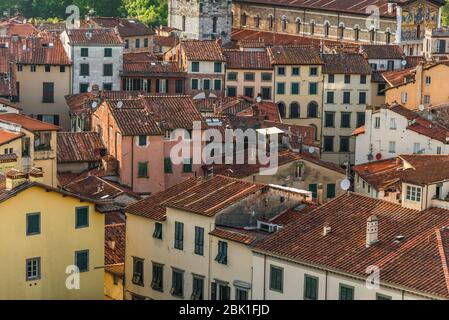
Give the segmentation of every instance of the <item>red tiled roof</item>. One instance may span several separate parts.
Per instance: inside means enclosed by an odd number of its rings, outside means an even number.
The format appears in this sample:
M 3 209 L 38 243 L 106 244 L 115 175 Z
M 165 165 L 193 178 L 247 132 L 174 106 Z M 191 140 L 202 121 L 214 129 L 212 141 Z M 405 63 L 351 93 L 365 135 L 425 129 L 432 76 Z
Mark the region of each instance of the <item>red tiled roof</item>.
M 115 265 L 124 263 L 125 255 L 125 247 L 126 239 L 125 234 L 126 226 L 124 222 L 119 224 L 115 224 L 105 225 L 105 242 L 104 247 L 105 255 L 104 260 L 105 266 Z
M 47 32 L 42 32 L 34 36 L 24 37 L 18 37 L 0 38 L 0 43 L 8 43 L 9 49 L 11 54 L 14 58 L 14 61 L 19 64 L 53 65 L 70 65 L 71 61 L 67 55 L 59 38 L 53 36 Z
M 0 129 L 0 145 L 1 145 L 5 144 L 22 137 L 24 134 L 22 133 L 12 132 Z
M 158 60 L 158 56 L 155 54 L 151 52 L 129 52 L 131 53 L 127 53 L 123 54 L 123 62 L 140 62 L 144 61 L 149 62 Z
M 257 238 L 256 235 L 252 234 L 248 231 L 230 228 L 218 227 L 217 226 L 214 230 L 209 233 L 209 234 L 217 237 L 220 238 L 237 242 L 245 245 L 249 245 L 253 243 Z M 255 233 L 254 231 L 251 233 Z
M 166 209 L 163 205 L 164 203 L 172 198 L 176 198 L 180 193 L 197 184 L 200 180 L 192 177 L 161 192 L 157 193 L 139 201 L 132 204 L 126 207 L 126 213 L 132 214 L 155 220 L 160 221 L 165 220 L 166 216 Z
M 384 72 L 381 74 L 383 78 L 387 81 L 390 86 L 395 87 L 409 82 L 414 80 L 415 76 L 415 70 L 413 69 L 404 69 L 402 70 L 388 71 Z
M 326 54 L 322 55 L 322 59 L 324 60 L 323 73 L 334 74 L 352 74 L 371 75 L 371 69 L 368 63 L 364 57 L 360 54 L 348 53 L 339 53 L 337 54 Z
M 0 163 L 5 163 L 16 162 L 17 160 L 17 154 L 13 153 L 14 154 L 0 154 Z M 0 185 L 0 190 L 2 189 Z M 1 185 L 1 180 L 0 183 Z
M 16 70 L 14 62 L 14 58 L 9 49 L 4 47 L 0 46 L 0 96 L 7 97 L 9 98 L 16 95 Z M 0 43 L 2 38 L 0 36 Z
M 118 33 L 122 37 L 145 36 L 153 35 L 154 31 L 149 28 L 143 23 L 136 19 L 128 18 L 106 17 L 89 17 L 89 21 L 92 21 L 100 27 L 105 28 L 117 28 Z
M 449 224 L 449 211 L 433 207 L 423 212 L 405 208 L 400 205 L 352 193 L 344 194 L 308 213 L 301 215 L 296 221 L 256 244 L 253 250 L 275 256 L 278 256 L 355 276 L 362 279 L 366 279 L 366 268 L 373 265 L 378 266 L 382 275 L 381 283 L 397 286 L 445 298 L 449 298 L 449 289 L 447 285 L 447 276 L 444 271 L 448 262 L 442 254 L 441 245 L 447 253 L 447 234 L 449 230 L 445 229 Z M 370 247 L 365 246 L 367 218 L 374 215 L 378 218 L 379 228 L 379 241 Z M 332 230 L 328 235 L 323 235 L 323 227 L 326 222 Z M 438 239 L 438 231 L 445 236 Z M 400 235 L 405 238 L 401 241 L 397 240 Z
M 354 14 L 366 16 L 370 14 L 367 11 L 370 5 L 374 5 L 379 8 L 382 17 L 394 18 L 396 14 L 388 12 L 387 0 L 375 0 L 368 2 L 362 2 L 355 0 L 334 1 L 322 0 L 317 0 L 313 1 L 307 0 L 278 0 L 274 2 L 270 0 L 237 0 L 236 3 L 262 4 L 272 6 L 287 7 L 305 9 L 313 9 L 332 12 L 352 13 Z
M 197 60 L 202 61 L 226 61 L 225 57 L 223 54 L 222 49 L 220 45 L 217 41 L 213 40 L 186 40 L 181 42 L 181 47 L 184 52 L 186 56 L 187 60 L 193 61 Z
M 7 113 L 9 114 L 0 114 L 0 120 L 18 124 L 27 130 L 32 131 L 53 131 L 60 130 L 60 127 L 41 121 L 32 118 L 22 114 Z
M 128 192 L 128 190 L 124 188 L 121 188 L 115 184 L 95 175 L 88 175 L 88 176 L 80 178 L 65 185 L 63 188 L 64 189 L 70 192 L 92 198 L 97 200 L 108 201 L 112 200 L 116 197 Z
M 227 69 L 238 69 L 261 70 L 272 70 L 272 66 L 268 55 L 266 51 L 252 51 L 230 50 L 225 50 L 224 55 L 226 59 L 226 63 Z
M 313 46 L 309 45 L 303 45 L 301 46 L 277 46 L 268 48 L 268 54 L 270 58 L 271 63 L 275 65 L 320 65 L 324 63 L 320 57 L 319 51 Z
M 171 48 L 176 46 L 178 41 L 177 37 L 173 36 L 165 36 L 156 35 L 153 39 L 155 45 L 163 47 L 169 47 Z
M 178 63 L 171 61 L 156 61 L 132 61 L 124 62 L 122 76 L 137 76 L 141 77 L 145 76 L 150 77 L 156 76 L 173 77 L 185 77 L 186 73 L 180 70 Z
M 309 126 L 304 126 L 292 124 L 281 123 L 281 122 L 265 120 L 264 123 L 264 127 L 275 127 L 280 129 L 286 132 L 290 130 L 290 131 L 293 136 L 300 137 L 303 139 L 303 143 L 309 146 L 312 146 L 316 144 L 314 140 L 315 134 L 315 130 L 313 127 Z
M 0 23 L 0 29 L 2 29 L 6 30 L 6 35 L 11 36 L 29 36 L 34 34 L 37 33 L 37 29 L 31 24 L 27 23 L 17 23 L 9 21 L 10 22 L 6 22 Z
M 94 132 L 57 132 L 57 159 L 58 163 L 69 162 L 87 162 L 100 161 L 102 156 L 100 150 L 106 148 L 101 139 L 98 133 Z
M 387 45 L 371 44 L 369 45 L 361 45 L 361 50 L 365 55 L 369 59 L 403 59 L 405 56 L 403 52 L 401 47 L 397 45 Z
M 361 134 L 365 133 L 365 127 L 363 126 L 361 126 L 357 128 L 353 131 L 352 135 L 354 136 L 357 136 Z
M 413 68 L 417 66 L 421 63 L 425 63 L 426 62 L 426 58 L 422 56 L 406 56 L 405 58 L 406 62 L 405 69 Z
M 72 29 L 67 31 L 68 36 L 70 45 L 94 45 L 98 44 L 109 45 L 123 45 L 123 42 L 119 35 L 116 33 L 114 29 Z M 89 33 L 92 36 L 88 36 Z

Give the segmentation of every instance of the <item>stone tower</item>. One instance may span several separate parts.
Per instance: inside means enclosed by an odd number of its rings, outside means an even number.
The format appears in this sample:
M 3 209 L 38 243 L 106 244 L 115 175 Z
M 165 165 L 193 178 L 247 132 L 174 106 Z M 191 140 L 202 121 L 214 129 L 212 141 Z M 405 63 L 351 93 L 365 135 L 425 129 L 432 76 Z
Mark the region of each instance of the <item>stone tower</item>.
M 232 25 L 232 0 L 170 0 L 168 10 L 168 22 L 169 26 L 181 30 L 181 36 L 190 39 L 197 39 L 201 40 L 221 38 L 225 42 L 230 41 Z

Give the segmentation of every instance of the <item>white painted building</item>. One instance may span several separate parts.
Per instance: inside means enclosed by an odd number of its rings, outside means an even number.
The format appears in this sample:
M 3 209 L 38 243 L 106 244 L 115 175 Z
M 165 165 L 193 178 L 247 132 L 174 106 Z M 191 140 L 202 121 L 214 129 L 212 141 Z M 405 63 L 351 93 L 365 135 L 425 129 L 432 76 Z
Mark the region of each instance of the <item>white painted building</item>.
M 356 137 L 356 148 L 355 165 L 372 161 L 391 158 L 401 154 L 449 154 L 449 130 L 436 123 L 420 117 L 416 112 L 407 109 L 397 104 L 392 106 L 384 106 L 379 109 L 375 110 L 368 108 L 366 110 L 364 127 L 358 128 L 354 134 Z
M 449 234 L 449 211 L 436 208 L 421 211 L 405 208 L 400 205 L 353 193 L 347 193 L 309 213 L 303 214 L 298 220 L 282 229 L 271 236 L 260 241 L 253 247 L 253 299 L 270 300 L 402 300 L 429 299 L 449 299 L 445 270 L 447 263 L 444 252 L 449 245 L 446 239 Z
M 101 90 L 120 90 L 120 73 L 123 67 L 123 57 L 124 43 L 114 29 L 71 29 L 63 32 L 60 37 L 66 52 L 73 64 L 71 91 L 72 94 L 86 92 L 94 85 L 98 85 Z

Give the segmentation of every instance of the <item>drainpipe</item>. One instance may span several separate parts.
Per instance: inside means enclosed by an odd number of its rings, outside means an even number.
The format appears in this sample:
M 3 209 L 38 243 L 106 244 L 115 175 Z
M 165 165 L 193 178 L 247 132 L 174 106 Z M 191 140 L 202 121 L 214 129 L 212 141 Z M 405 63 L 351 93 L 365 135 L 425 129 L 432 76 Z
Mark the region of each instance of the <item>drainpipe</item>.
M 328 270 L 326 270 L 325 273 L 325 296 L 324 300 L 327 300 L 328 283 Z
M 132 147 L 131 154 L 131 190 L 134 191 L 134 136 L 131 136 Z
M 263 281 L 263 300 L 266 300 L 266 254 L 264 254 L 264 264 Z

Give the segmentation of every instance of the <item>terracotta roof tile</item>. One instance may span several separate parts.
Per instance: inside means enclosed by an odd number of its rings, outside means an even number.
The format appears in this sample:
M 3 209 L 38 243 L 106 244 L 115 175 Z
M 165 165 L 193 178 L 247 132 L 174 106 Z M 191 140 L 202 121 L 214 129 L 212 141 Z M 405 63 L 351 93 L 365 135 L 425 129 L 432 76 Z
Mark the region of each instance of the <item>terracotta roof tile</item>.
M 381 74 L 383 78 L 387 81 L 390 86 L 395 87 L 409 82 L 414 80 L 415 76 L 415 70 L 413 69 L 404 69 L 402 70 L 388 71 L 384 72 Z
M 275 65 L 320 65 L 324 63 L 320 57 L 319 51 L 313 46 L 307 45 L 303 45 L 301 46 L 277 46 L 268 48 L 268 54 L 270 58 L 271 63 Z
M 401 47 L 397 45 L 381 45 L 373 44 L 371 45 L 361 45 L 362 52 L 366 55 L 367 59 L 403 59 L 405 56 L 403 52 Z
M 352 74 L 371 75 L 371 69 L 368 63 L 364 57 L 360 54 L 346 53 L 340 53 L 338 54 L 326 54 L 322 55 L 323 61 L 324 59 L 323 73 L 334 74 Z
M 126 226 L 124 222 L 119 224 L 111 224 L 105 226 L 105 243 L 104 247 L 105 253 L 105 266 L 115 265 L 124 263 L 125 255 L 125 234 Z
M 185 77 L 186 73 L 180 70 L 178 63 L 170 61 L 156 61 L 132 61 L 124 62 L 122 76 L 137 76 L 141 77 L 145 76 L 150 77 L 158 76 L 171 77 Z
M 272 70 L 272 66 L 268 55 L 266 51 L 252 51 L 230 50 L 225 50 L 224 54 L 226 58 L 226 63 L 227 69 L 238 69 L 261 70 Z
M 436 229 L 447 234 L 445 229 L 449 224 L 449 210 L 434 208 L 422 212 L 415 210 L 404 208 L 399 205 L 353 193 L 344 194 L 308 213 L 301 215 L 298 220 L 256 244 L 254 250 L 333 270 L 366 279 L 366 267 L 373 265 L 379 266 L 382 274 L 381 283 L 399 286 L 412 290 L 447 298 L 449 297 L 447 278 L 443 270 L 444 260 L 438 245 L 443 242 L 443 248 L 447 251 L 447 237 L 438 241 Z M 367 218 L 373 215 L 377 216 L 379 223 L 379 242 L 366 248 L 366 228 Z M 323 227 L 326 222 L 331 228 L 329 235 L 323 236 Z M 404 240 L 397 241 L 399 235 L 404 236 Z
M 9 114 L 0 114 L 0 120 L 18 124 L 27 130 L 32 131 L 53 131 L 60 130 L 60 127 L 41 121 L 32 118 L 22 114 L 7 113 Z
M 105 201 L 111 201 L 118 196 L 128 193 L 128 189 L 119 186 L 100 177 L 93 175 L 88 175 L 90 176 L 80 178 L 67 184 L 63 188 L 67 191 L 95 199 Z
M 13 132 L 8 131 L 0 129 L 0 145 L 1 145 L 5 144 L 22 137 L 24 135 L 23 133 Z
M 171 48 L 176 46 L 178 42 L 178 41 L 177 37 L 173 36 L 164 36 L 156 35 L 153 40 L 155 45 L 163 47 L 169 47 Z
M 136 19 L 123 18 L 111 17 L 89 17 L 89 21 L 93 22 L 100 27 L 105 28 L 116 28 L 118 32 L 121 37 L 146 36 L 154 35 L 154 31 L 149 28 L 143 23 Z
M 16 162 L 17 160 L 17 154 L 13 153 L 14 154 L 0 154 L 0 163 L 5 163 Z M 1 186 L 0 189 L 1 191 Z M 0 183 L 1 185 L 1 181 Z
M 251 244 L 257 239 L 256 235 L 255 235 L 250 232 L 243 230 L 232 229 L 232 228 L 217 227 L 212 231 L 209 234 L 217 237 L 220 238 L 233 241 L 247 245 Z M 251 232 L 254 233 L 256 232 Z
M 106 148 L 101 139 L 98 133 L 94 132 L 57 132 L 57 159 L 58 163 L 69 162 L 85 162 L 100 161 L 102 156 L 101 150 L 105 150 Z
M 114 29 L 70 29 L 67 33 L 69 40 L 70 45 L 92 45 L 96 44 L 109 45 L 113 45 L 118 46 L 123 45 L 123 42 L 119 35 L 116 33 Z M 92 36 L 88 36 L 89 33 Z
M 223 54 L 222 49 L 220 45 L 217 41 L 213 40 L 187 40 L 181 42 L 181 47 L 185 54 L 187 59 L 191 61 L 199 60 L 200 61 L 227 61 Z

